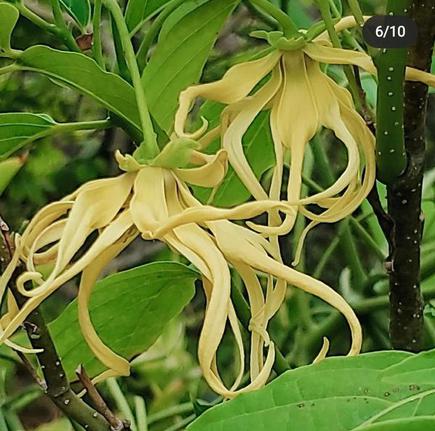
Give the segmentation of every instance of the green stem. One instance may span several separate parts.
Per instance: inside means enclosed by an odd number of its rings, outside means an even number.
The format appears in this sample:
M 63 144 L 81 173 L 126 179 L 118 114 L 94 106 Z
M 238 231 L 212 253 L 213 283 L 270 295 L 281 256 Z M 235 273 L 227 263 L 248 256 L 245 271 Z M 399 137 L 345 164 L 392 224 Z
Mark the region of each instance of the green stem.
M 117 69 L 118 74 L 125 80 L 131 84 L 131 77 L 129 69 L 124 53 L 124 49 L 117 26 L 112 16 L 111 22 L 111 26 L 116 59 Z
M 362 225 L 359 221 L 352 217 L 349 218 L 349 219 L 352 226 L 355 230 L 360 238 L 365 242 L 367 246 L 371 248 L 381 261 L 384 261 L 387 257 L 383 250 L 378 245 L 376 242 Z
M 252 4 L 265 12 L 274 18 L 282 27 L 285 36 L 289 38 L 295 36 L 299 35 L 298 29 L 296 25 L 293 21 L 287 14 L 267 0 L 250 0 Z
M 136 151 L 135 155 L 139 159 L 149 159 L 153 158 L 159 153 L 159 149 L 151 118 L 147 104 L 144 90 L 142 84 L 141 77 L 127 26 L 124 19 L 122 11 L 116 0 L 104 0 L 104 3 L 111 13 L 119 32 L 119 34 L 123 47 L 127 64 L 130 72 L 138 106 L 141 122 L 143 132 L 144 140 Z
M 118 384 L 115 378 L 111 378 L 107 380 L 107 385 L 111 394 L 115 401 L 117 406 L 126 419 L 130 422 L 130 426 L 132 431 L 138 431 L 136 425 L 134 416 L 127 401 Z
M 102 48 L 101 29 L 102 4 L 101 0 L 94 0 L 94 4 L 93 27 L 93 54 L 94 58 L 98 64 L 103 70 L 105 67 Z
M 136 56 L 139 68 L 142 73 L 147 63 L 148 53 L 153 43 L 163 24 L 171 13 L 179 6 L 185 1 L 183 0 L 172 0 L 152 23 L 145 36 L 142 41 Z
M 341 43 L 337 33 L 335 30 L 335 24 L 331 14 L 331 12 L 328 0 L 316 0 L 323 19 L 325 23 L 326 27 L 328 33 L 333 46 L 337 48 L 341 48 Z M 344 66 L 343 69 L 349 84 L 349 88 L 352 94 L 354 102 L 356 106 L 357 110 L 361 111 L 362 106 L 360 98 L 360 95 L 355 76 L 352 70 L 351 66 Z
M 365 20 L 364 22 L 364 17 L 361 9 L 358 0 L 348 0 L 349 7 L 351 11 L 353 16 L 354 16 L 356 21 L 360 27 L 364 26 Z
M 177 431 L 183 429 L 189 424 L 197 417 L 195 416 L 197 415 L 193 414 L 184 419 L 170 427 L 169 427 L 164 431 Z
M 73 51 L 80 52 L 81 51 L 76 42 L 73 36 L 69 30 L 65 22 L 59 0 L 50 0 L 52 8 L 54 18 L 56 26 L 59 30 L 59 34 L 62 38 L 66 46 Z
M 342 11 L 339 10 L 336 5 L 334 0 L 328 0 L 330 8 L 335 16 L 335 18 L 341 18 L 342 16 Z
M 3 413 L 2 408 L 0 408 L 0 431 L 8 431 L 8 427 L 6 421 L 6 420 Z
M 157 422 L 174 416 L 192 412 L 193 410 L 193 404 L 190 402 L 186 403 L 174 406 L 158 412 L 148 417 L 148 425 L 151 425 Z
M 59 37 L 59 30 L 56 25 L 53 24 L 46 21 L 38 15 L 31 10 L 26 7 L 22 2 L 13 2 L 14 6 L 19 10 L 20 14 L 26 18 L 34 24 L 40 28 L 50 33 L 55 34 Z
M 251 2 L 251 0 L 243 0 L 243 3 L 251 14 L 262 22 L 268 26 L 273 30 L 277 30 L 280 28 L 279 23 L 269 15 L 265 13 L 261 10 L 254 6 Z M 282 7 L 280 8 L 284 10 Z
M 80 50 L 71 34 L 67 28 L 67 33 L 64 33 L 63 29 L 54 24 L 48 22 L 43 19 L 38 15 L 31 10 L 26 7 L 22 2 L 14 2 L 14 6 L 19 10 L 20 14 L 26 18 L 34 24 L 43 30 L 56 36 L 60 38 L 71 51 L 80 52 Z
M 15 63 L 8 65 L 0 68 L 0 76 L 3 75 L 11 73 L 16 71 L 19 70 L 19 69 Z
M 334 332 L 344 320 L 342 316 L 339 312 L 333 311 L 322 323 L 318 325 L 308 333 L 305 338 L 306 341 L 304 346 L 307 351 L 314 351 L 315 347 L 321 343 L 321 338 Z M 356 302 L 352 303 L 352 307 L 359 316 L 368 314 L 378 310 L 383 310 L 389 307 L 389 295 L 381 295 L 383 296 L 362 299 Z M 435 298 L 435 286 L 430 286 L 422 291 L 424 299 L 427 300 Z
M 356 243 L 351 231 L 348 220 L 343 220 L 340 224 L 340 229 L 343 229 L 342 239 L 340 242 L 340 246 L 352 272 L 353 279 L 358 288 L 362 286 L 366 278 L 366 273 L 364 269 L 360 258 L 358 254 Z M 331 185 L 334 181 L 334 176 L 323 146 L 322 146 L 319 138 L 315 137 L 312 141 L 312 149 L 317 169 L 324 185 Z
M 340 236 L 337 236 L 330 244 L 323 254 L 316 267 L 313 273 L 313 277 L 317 279 L 320 279 L 326 266 L 331 258 L 338 247 L 340 243 Z
M 78 131 L 99 130 L 106 129 L 112 126 L 112 121 L 108 119 L 103 120 L 87 121 L 79 122 L 63 123 L 59 123 L 54 126 L 49 130 L 53 130 L 56 133 L 66 133 Z
M 381 49 L 373 58 L 377 71 L 378 80 L 376 126 L 377 179 L 386 185 L 394 183 L 404 171 L 407 165 L 407 157 L 405 149 L 404 124 L 404 84 L 408 50 L 405 48 Z M 388 0 L 386 14 L 391 15 L 402 15 L 409 6 L 410 0 Z
M 143 398 L 139 396 L 134 396 L 135 408 L 136 420 L 138 431 L 148 431 L 148 424 L 146 408 L 145 402 Z

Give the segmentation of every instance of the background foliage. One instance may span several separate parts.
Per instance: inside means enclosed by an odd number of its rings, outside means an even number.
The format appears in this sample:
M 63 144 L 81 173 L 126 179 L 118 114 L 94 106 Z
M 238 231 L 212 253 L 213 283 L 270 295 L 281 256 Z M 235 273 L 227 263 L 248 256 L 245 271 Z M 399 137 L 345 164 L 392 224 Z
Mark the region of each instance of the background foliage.
M 145 401 L 149 430 L 180 430 L 212 405 L 219 402 L 202 381 L 195 356 L 204 300 L 200 289 L 194 289 L 196 275 L 193 269 L 159 262 L 180 260 L 162 244 L 137 242 L 107 270 L 117 274 L 101 281 L 94 295 L 91 309 L 98 329 L 100 301 L 106 305 L 101 320 L 110 313 L 113 325 L 101 325 L 102 337 L 121 352 L 135 358 L 132 376 L 102 385 L 102 390 L 112 408 L 139 423 Z M 323 420 L 335 421 L 340 411 L 340 430 L 390 431 L 430 429 L 434 424 L 434 356 L 374 353 L 357 359 L 329 359 L 316 368 L 303 367 L 283 375 L 263 390 L 210 410 L 188 428 L 192 431 L 222 429 L 277 429 L 291 417 L 296 429 L 326 429 Z M 43 128 L 50 129 L 58 124 L 105 118 L 105 108 L 86 95 L 104 94 L 103 104 L 117 114 L 116 122 L 131 130 L 138 125 L 132 88 L 114 76 L 96 70 L 92 61 L 33 45 L 46 44 L 53 48 L 65 49 L 62 40 L 21 16 L 12 38 L 14 49 L 28 49 L 16 73 L 0 76 L 0 113 L 25 112 L 48 116 L 16 116 L 3 122 L 19 124 L 22 145 Z M 143 60 L 144 73 L 142 79 L 161 140 L 169 133 L 179 91 L 199 80 L 206 82 L 220 78 L 228 67 L 253 55 L 262 47 L 247 35 L 254 28 L 270 29 L 270 22 L 239 1 L 188 0 L 169 15 L 154 42 L 150 57 Z M 130 153 L 134 148 L 129 136 L 119 128 L 44 136 L 0 164 L 0 212 L 14 230 L 20 230 L 32 214 L 47 203 L 68 194 L 84 182 L 118 172 L 113 157 L 114 148 Z M 383 265 L 387 252 L 386 242 L 367 201 L 357 213 L 336 225 L 319 227 L 309 235 L 299 268 L 336 287 L 355 308 L 364 326 L 365 352 L 391 349 L 388 334 L 388 284 Z M 349 340 L 341 317 L 324 304 L 290 289 L 286 303 L 271 323 L 273 337 L 293 368 L 310 363 L 320 348 L 322 335 L 330 337 L 332 355 L 346 352 Z M 31 382 L 30 376 L 11 353 L 2 348 L 0 359 L 0 430 L 37 429 L 41 431 L 73 429 Z M 422 254 L 422 287 L 427 299 L 425 318 L 425 349 L 435 348 L 434 258 L 435 240 L 435 97 L 431 96 L 428 117 L 428 147 L 424 193 L 425 225 Z M 70 283 L 42 305 L 68 373 L 73 376 L 75 360 L 68 362 L 71 355 L 89 355 L 79 338 L 73 311 L 76 282 Z M 336 150 L 334 137 L 325 131 L 312 142 L 306 170 L 314 180 L 304 185 L 312 190 L 329 185 L 345 164 L 345 154 Z M 273 159 L 266 114 L 258 118 L 245 137 L 244 147 L 256 174 L 266 182 Z M 130 1 L 126 9 L 126 21 L 138 48 L 147 32 L 167 1 Z M 89 32 L 92 4 L 84 0 L 63 0 L 76 36 Z M 250 198 L 231 169 L 213 201 L 217 205 L 234 205 Z M 275 1 L 302 27 L 307 27 L 320 17 L 310 0 Z M 111 41 L 109 17 L 103 14 L 102 39 L 107 58 L 106 70 L 115 70 L 129 82 L 118 48 Z M 301 219 L 293 234 L 281 241 L 285 257 L 290 264 L 297 239 L 304 226 Z M 225 342 L 218 359 L 230 380 L 233 366 L 233 346 Z M 376 104 L 376 86 L 371 76 L 361 76 L 371 106 Z M 222 108 L 215 104 L 205 104 L 198 109 L 212 124 Z M 375 0 L 360 1 L 365 14 L 382 13 L 383 4 Z M 331 66 L 327 72 L 345 86 L 345 78 L 340 68 Z M 49 5 L 44 1 L 28 3 L 37 11 L 47 15 Z M 408 380 L 403 368 L 416 365 L 419 375 Z M 0 145 L 17 134 L 9 129 L 4 135 L 0 124 Z M 144 279 L 156 289 L 144 296 L 140 281 Z M 124 94 L 123 101 L 106 95 L 107 87 Z M 199 197 L 206 199 L 210 191 L 196 190 Z M 91 370 L 102 371 L 88 357 Z M 125 342 L 129 335 L 140 344 Z M 362 419 L 368 423 L 357 428 Z M 128 300 L 136 304 L 131 310 Z M 73 343 L 79 343 L 71 353 Z

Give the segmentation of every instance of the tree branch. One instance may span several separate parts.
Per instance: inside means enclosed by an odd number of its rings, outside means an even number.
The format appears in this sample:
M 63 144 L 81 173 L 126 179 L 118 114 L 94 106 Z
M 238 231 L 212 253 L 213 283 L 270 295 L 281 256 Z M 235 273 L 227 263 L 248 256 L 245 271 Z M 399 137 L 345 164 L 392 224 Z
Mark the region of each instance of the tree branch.
M 27 318 L 24 323 L 24 327 L 27 333 L 30 342 L 33 348 L 43 350 L 36 355 L 45 381 L 43 385 L 46 394 L 67 417 L 71 418 L 87 430 L 92 431 L 110 431 L 110 426 L 103 416 L 89 406 L 74 393 L 70 387 L 66 374 L 61 362 L 42 315 L 37 308 Z M 13 250 L 13 246 L 9 236 L 9 228 L 0 217 L 0 267 L 6 266 L 12 256 Z M 14 289 L 11 289 L 19 306 L 23 306 L 27 299 Z M 11 285 L 15 286 L 15 281 L 21 269 L 18 269 L 14 275 Z
M 417 352 L 421 347 L 423 331 L 423 300 L 420 288 L 420 249 L 423 226 L 423 218 L 421 212 L 422 185 L 425 155 L 425 124 L 428 87 L 420 83 L 408 82 L 405 86 L 405 146 L 408 157 L 408 165 L 404 174 L 395 182 L 388 186 L 388 211 L 394 222 L 394 227 L 390 243 L 391 260 L 390 283 L 390 334 L 393 348 Z M 435 34 L 435 14 L 432 3 L 425 0 L 413 0 L 411 16 L 415 21 L 419 30 L 417 44 L 409 51 L 408 65 L 423 70 L 430 70 Z

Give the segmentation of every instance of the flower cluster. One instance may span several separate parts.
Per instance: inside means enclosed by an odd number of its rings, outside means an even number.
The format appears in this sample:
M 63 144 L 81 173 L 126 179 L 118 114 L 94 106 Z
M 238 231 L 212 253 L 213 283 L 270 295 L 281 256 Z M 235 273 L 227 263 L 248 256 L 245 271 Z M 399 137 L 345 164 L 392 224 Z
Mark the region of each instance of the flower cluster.
M 370 59 L 366 54 L 331 48 L 323 35 L 311 43 L 291 43 L 275 34 L 272 52 L 259 59 L 233 66 L 220 81 L 188 88 L 180 96 L 180 105 L 175 120 L 175 135 L 157 157 L 145 162 L 118 153 L 116 157 L 123 174 L 116 177 L 89 182 L 67 197 L 44 208 L 34 217 L 21 236 L 16 235 L 16 250 L 11 262 L 0 280 L 0 296 L 4 296 L 13 273 L 20 263 L 26 270 L 17 278 L 17 290 L 29 299 L 20 309 L 9 295 L 8 311 L 0 322 L 0 342 L 11 343 L 9 339 L 32 311 L 57 289 L 77 275 L 81 274 L 78 302 L 79 321 L 85 338 L 94 353 L 108 370 L 96 380 L 116 375 L 129 375 L 129 362 L 111 350 L 98 336 L 89 317 L 88 302 L 94 285 L 104 267 L 137 237 L 161 240 L 193 264 L 201 274 L 207 303 L 198 348 L 198 359 L 205 378 L 213 390 L 228 398 L 260 387 L 267 382 L 275 359 L 275 348 L 267 330 L 268 323 L 283 303 L 288 285 L 301 289 L 325 301 L 343 314 L 351 330 L 352 339 L 349 355 L 359 354 L 362 341 L 362 331 L 354 311 L 338 293 L 320 281 L 283 264 L 277 237 L 292 231 L 298 212 L 310 220 L 305 233 L 317 223 L 336 222 L 352 213 L 366 197 L 375 182 L 375 139 L 355 108 L 350 94 L 322 71 L 320 63 L 355 64 L 371 72 L 375 71 Z M 301 196 L 302 172 L 305 151 L 309 142 L 322 127 L 332 130 L 347 149 L 347 167 L 335 183 L 323 191 L 307 197 Z M 242 138 L 258 114 L 265 109 L 269 111 L 276 161 L 270 188 L 266 190 L 252 171 L 243 150 Z M 231 208 L 218 208 L 202 204 L 193 194 L 191 184 L 215 189 L 225 177 L 228 161 L 252 195 L 253 201 Z M 237 313 L 231 299 L 231 268 L 238 273 L 246 289 L 251 315 L 249 328 L 251 335 L 249 363 L 250 383 L 239 389 L 244 375 L 245 353 Z M 193 135 L 186 132 L 190 108 L 198 97 L 226 103 L 217 128 L 208 132 L 206 123 Z M 225 386 L 218 369 L 216 355 L 227 325 L 233 333 L 238 353 L 239 371 L 232 387 Z M 286 152 L 290 155 L 290 170 L 285 199 L 280 199 Z M 215 135 L 221 137 L 221 149 L 212 156 L 202 152 Z M 407 77 L 433 84 L 434 76 L 410 70 Z M 267 212 L 268 222 L 263 226 L 246 220 Z M 306 207 L 313 204 L 324 210 L 314 212 Z M 322 359 L 327 352 L 326 343 L 317 359 Z M 265 276 L 267 281 L 266 289 L 261 284 Z

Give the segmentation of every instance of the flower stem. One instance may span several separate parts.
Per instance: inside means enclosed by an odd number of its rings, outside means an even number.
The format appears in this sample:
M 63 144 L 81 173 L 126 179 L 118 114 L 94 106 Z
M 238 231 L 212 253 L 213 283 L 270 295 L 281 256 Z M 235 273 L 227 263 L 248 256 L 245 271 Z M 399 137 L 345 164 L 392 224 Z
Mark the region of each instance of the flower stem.
M 144 139 L 140 145 L 136 153 L 137 157 L 145 159 L 150 159 L 155 157 L 159 152 L 157 141 L 148 107 L 134 50 L 130 38 L 128 29 L 123 16 L 122 10 L 116 0 L 104 0 L 104 3 L 110 12 L 117 27 L 124 51 L 126 60 L 130 73 L 136 96 Z
M 330 39 L 332 43 L 335 48 L 341 48 L 341 42 L 335 29 L 334 21 L 332 17 L 330 8 L 328 0 L 316 0 L 318 6 L 326 26 L 327 31 Z M 358 111 L 362 111 L 362 104 L 360 99 L 360 95 L 355 76 L 352 70 L 351 66 L 344 66 L 343 69 L 349 84 L 349 88 L 352 94 L 354 102 Z
M 360 27 L 362 27 L 365 23 L 363 14 L 359 4 L 358 0 L 348 0 L 348 4 L 353 16 Z
M 252 4 L 268 14 L 276 20 L 281 26 L 286 37 L 292 37 L 298 35 L 298 29 L 296 25 L 290 17 L 290 16 L 267 0 L 249 0 Z

